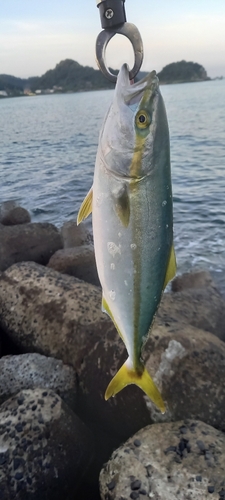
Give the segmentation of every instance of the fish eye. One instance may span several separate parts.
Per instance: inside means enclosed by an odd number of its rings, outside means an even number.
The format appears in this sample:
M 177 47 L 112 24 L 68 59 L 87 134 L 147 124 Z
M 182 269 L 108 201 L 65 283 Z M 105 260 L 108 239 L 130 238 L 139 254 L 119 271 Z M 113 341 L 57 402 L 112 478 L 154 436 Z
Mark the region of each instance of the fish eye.
M 145 114 L 144 116 L 143 114 L 138 117 L 139 122 L 144 123 L 145 123 L 146 119 Z
M 147 128 L 150 124 L 150 120 L 151 121 L 148 113 L 144 110 L 140 110 L 136 115 L 135 120 L 136 126 L 139 128 L 143 129 Z

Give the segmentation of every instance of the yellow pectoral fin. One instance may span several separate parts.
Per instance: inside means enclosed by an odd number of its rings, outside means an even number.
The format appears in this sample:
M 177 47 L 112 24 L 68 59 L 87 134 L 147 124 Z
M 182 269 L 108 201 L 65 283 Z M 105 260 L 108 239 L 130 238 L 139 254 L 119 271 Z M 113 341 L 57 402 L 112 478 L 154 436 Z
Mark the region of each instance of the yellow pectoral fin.
M 165 406 L 161 396 L 155 384 L 143 365 L 143 372 L 139 373 L 133 369 L 130 369 L 128 359 L 116 374 L 107 387 L 105 395 L 105 399 L 108 400 L 111 396 L 115 396 L 119 392 L 125 387 L 130 384 L 134 384 L 141 388 L 153 402 L 161 411 L 163 414 L 165 411 Z
M 86 218 L 91 214 L 92 210 L 93 191 L 93 187 L 91 187 L 91 188 L 83 201 L 79 210 L 77 218 L 77 225 L 78 225 Z
M 175 277 L 176 273 L 176 258 L 175 253 L 174 246 L 172 245 L 169 259 L 166 274 L 163 289 L 165 289 L 168 283 Z

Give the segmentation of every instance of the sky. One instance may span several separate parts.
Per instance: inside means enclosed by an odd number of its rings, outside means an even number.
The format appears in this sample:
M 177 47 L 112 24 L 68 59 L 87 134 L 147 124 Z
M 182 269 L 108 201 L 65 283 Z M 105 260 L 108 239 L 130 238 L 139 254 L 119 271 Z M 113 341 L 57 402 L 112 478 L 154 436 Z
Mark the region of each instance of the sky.
M 95 43 L 98 34 L 101 30 L 100 17 L 96 4 L 96 0 L 6 0 L 0 0 L 0 74 L 9 74 L 20 77 L 39 76 L 51 69 L 62 60 L 69 58 L 75 60 L 81 64 L 97 68 L 95 57 Z M 160 0 L 156 1 L 146 0 L 126 0 L 125 5 L 127 21 L 136 24 L 141 34 L 144 46 L 144 58 L 142 70 L 149 71 L 154 69 L 158 72 L 167 64 L 182 60 L 197 62 L 203 65 L 210 77 L 225 75 L 225 0 Z M 133 66 L 133 51 L 130 43 L 123 35 L 117 35 L 109 42 L 106 53 L 108 66 L 118 68 L 125 62 Z

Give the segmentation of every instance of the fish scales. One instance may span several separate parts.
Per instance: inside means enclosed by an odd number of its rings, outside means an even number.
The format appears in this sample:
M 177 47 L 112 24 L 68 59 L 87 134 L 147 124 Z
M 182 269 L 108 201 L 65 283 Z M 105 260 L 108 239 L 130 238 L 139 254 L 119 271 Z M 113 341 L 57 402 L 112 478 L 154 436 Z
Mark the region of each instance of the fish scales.
M 94 244 L 97 268 L 103 291 L 103 309 L 109 314 L 125 344 L 128 354 L 128 360 L 119 371 L 109 385 L 106 392 L 107 399 L 129 384 L 134 383 L 140 386 L 159 407 L 164 412 L 164 405 L 161 396 L 145 368 L 141 359 L 142 349 L 157 310 L 165 284 L 173 277 L 175 270 L 175 259 L 173 251 L 172 191 L 171 185 L 169 136 L 166 114 L 163 101 L 158 88 L 158 82 L 154 72 L 137 84 L 130 86 L 127 66 L 123 65 L 119 74 L 113 102 L 107 115 L 100 136 L 96 161 L 92 194 L 92 209 Z

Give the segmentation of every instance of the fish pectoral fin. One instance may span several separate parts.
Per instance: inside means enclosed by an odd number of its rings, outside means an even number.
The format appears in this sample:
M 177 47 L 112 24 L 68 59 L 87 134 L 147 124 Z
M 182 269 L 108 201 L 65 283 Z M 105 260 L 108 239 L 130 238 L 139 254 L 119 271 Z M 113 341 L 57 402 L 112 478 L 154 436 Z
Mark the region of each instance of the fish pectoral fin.
M 130 368 L 129 357 L 116 374 L 107 387 L 105 395 L 105 399 L 108 400 L 111 396 L 115 396 L 119 392 L 125 387 L 130 384 L 134 384 L 141 388 L 159 409 L 163 413 L 165 413 L 165 406 L 160 393 L 152 379 L 143 365 L 142 364 L 140 372 Z
M 124 227 L 128 227 L 130 218 L 130 202 L 127 185 L 126 187 L 126 184 L 118 195 L 114 197 L 114 208 L 117 215 L 122 223 Z
M 86 218 L 91 214 L 92 210 L 93 191 L 93 185 L 91 188 L 84 199 L 79 210 L 77 218 L 77 225 L 78 225 Z
M 164 283 L 163 287 L 163 291 L 164 290 L 169 282 L 175 277 L 176 273 L 176 258 L 175 254 L 174 245 L 172 245 L 169 259 Z

